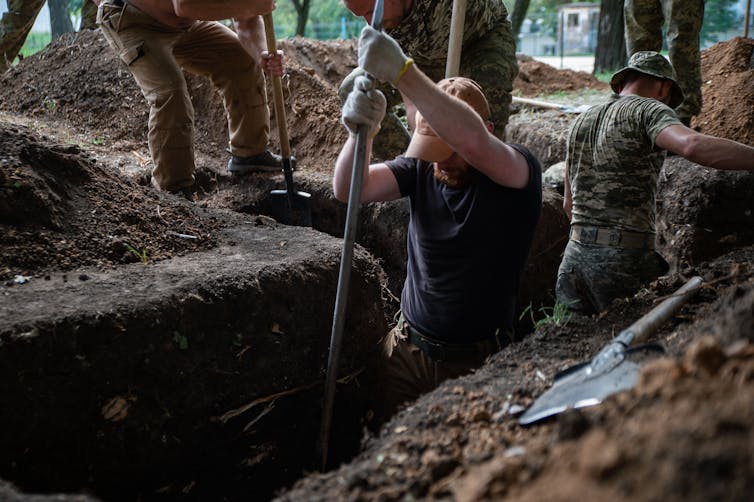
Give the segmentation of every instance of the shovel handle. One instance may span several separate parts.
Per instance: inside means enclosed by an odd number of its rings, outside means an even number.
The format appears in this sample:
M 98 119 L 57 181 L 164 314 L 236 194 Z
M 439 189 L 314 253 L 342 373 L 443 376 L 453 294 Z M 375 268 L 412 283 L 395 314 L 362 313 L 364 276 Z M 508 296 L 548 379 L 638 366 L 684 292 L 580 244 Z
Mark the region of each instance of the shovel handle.
M 462 50 L 463 31 L 464 27 L 466 10 L 466 0 L 454 0 L 452 10 L 449 41 L 448 46 L 448 56 L 447 54 L 445 77 L 448 78 L 458 76 L 460 65 L 460 58 Z
M 665 322 L 671 317 L 701 288 L 703 281 L 701 277 L 695 276 L 688 280 L 684 285 L 642 317 L 620 333 L 614 340 L 627 346 L 633 343 L 640 343 L 644 342 Z
M 276 75 L 271 75 L 275 113 L 277 118 L 277 122 L 281 147 L 282 158 L 291 159 L 291 152 L 287 128 L 283 98 L 282 82 L 280 76 Z M 269 54 L 275 54 L 277 50 L 272 13 L 268 13 L 263 16 L 265 31 L 267 50 Z

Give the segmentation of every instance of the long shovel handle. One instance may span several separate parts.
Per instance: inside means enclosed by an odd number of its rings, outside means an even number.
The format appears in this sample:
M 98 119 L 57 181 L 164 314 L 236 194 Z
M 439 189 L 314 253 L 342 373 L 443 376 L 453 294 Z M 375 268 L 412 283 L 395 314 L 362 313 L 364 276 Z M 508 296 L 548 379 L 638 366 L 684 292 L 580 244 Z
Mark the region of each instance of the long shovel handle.
M 466 0 L 454 0 L 452 10 L 447 59 L 446 66 L 445 77 L 448 78 L 458 76 L 460 65 L 460 59 L 462 48 L 463 30 L 465 21 L 466 7 Z
M 281 153 L 284 158 L 290 158 L 291 154 L 284 106 L 282 84 L 280 76 L 276 75 L 271 75 L 275 113 L 277 118 L 277 122 L 281 147 Z M 263 16 L 267 49 L 269 54 L 276 54 L 277 48 L 272 13 L 268 13 Z
M 346 222 L 335 304 L 326 379 L 323 412 L 321 423 L 320 438 L 322 470 L 326 468 L 328 453 L 328 446 L 333 409 L 336 379 L 349 289 L 354 245 L 360 202 L 361 190 L 366 159 L 368 126 L 360 126 L 357 134 L 351 182 L 347 209 Z
M 641 343 L 645 341 L 664 323 L 669 319 L 701 288 L 703 281 L 701 277 L 695 276 L 688 280 L 684 285 L 654 308 L 620 333 L 614 340 L 627 346 L 633 343 Z
M 284 176 L 288 198 L 289 211 L 293 212 L 295 206 L 294 199 L 296 196 L 296 191 L 293 180 L 292 169 L 292 159 L 285 112 L 283 98 L 282 82 L 280 76 L 276 75 L 271 75 L 273 93 L 274 107 L 277 120 Z M 263 16 L 267 49 L 269 54 L 275 54 L 277 49 L 272 12 Z

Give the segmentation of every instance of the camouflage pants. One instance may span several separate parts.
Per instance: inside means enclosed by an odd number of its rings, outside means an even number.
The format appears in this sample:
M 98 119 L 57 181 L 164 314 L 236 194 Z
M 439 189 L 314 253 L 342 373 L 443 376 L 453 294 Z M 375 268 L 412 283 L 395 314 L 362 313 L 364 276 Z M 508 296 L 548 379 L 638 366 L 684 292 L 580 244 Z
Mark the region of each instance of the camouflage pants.
M 684 120 L 700 113 L 702 104 L 701 87 L 700 43 L 699 38 L 704 12 L 704 0 L 625 0 L 624 7 L 626 34 L 626 45 L 629 56 L 638 51 L 660 51 L 662 47 L 662 24 L 667 23 L 667 40 L 670 60 L 676 72 L 679 85 L 684 93 L 685 99 L 675 112 Z
M 556 288 L 557 301 L 568 304 L 571 310 L 592 313 L 604 311 L 614 299 L 633 296 L 640 288 L 657 277 L 667 272 L 668 266 L 664 259 L 655 251 L 648 249 L 629 249 L 583 244 L 574 240 L 569 240 L 558 272 Z
M 4 13 L 0 22 L 0 74 L 7 70 L 22 48 L 39 12 L 44 4 L 46 0 L 7 0 L 8 11 Z

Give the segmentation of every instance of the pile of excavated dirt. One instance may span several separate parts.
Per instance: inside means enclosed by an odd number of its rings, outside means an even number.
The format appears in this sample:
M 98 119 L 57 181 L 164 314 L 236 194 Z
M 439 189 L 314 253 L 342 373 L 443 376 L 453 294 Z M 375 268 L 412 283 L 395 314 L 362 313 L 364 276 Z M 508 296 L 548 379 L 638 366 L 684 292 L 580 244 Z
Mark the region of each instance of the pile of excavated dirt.
M 702 88 L 703 104 L 701 113 L 692 119 L 692 126 L 704 133 L 734 140 L 750 145 L 754 145 L 754 39 L 737 37 L 725 42 L 721 42 L 702 52 Z
M 136 184 L 111 169 L 96 162 L 77 146 L 56 144 L 48 138 L 40 137 L 23 127 L 0 123 L 0 274 L 0 281 L 20 276 L 40 275 L 55 270 L 68 270 L 87 265 L 109 268 L 126 263 L 161 260 L 212 247 L 216 244 L 217 230 L 241 219 L 241 215 L 232 213 L 212 214 L 185 201 Z
M 609 90 L 609 85 L 600 81 L 589 73 L 570 70 L 560 70 L 522 54 L 517 54 L 517 60 L 519 68 L 519 73 L 513 83 L 514 95 L 525 96 L 533 96 L 549 94 L 562 91 L 566 92 L 580 90 L 587 88 L 599 90 Z
M 62 119 L 72 126 L 89 129 L 96 140 L 109 143 L 119 140 L 128 140 L 146 143 L 148 107 L 131 74 L 108 46 L 98 29 L 61 36 L 41 52 L 25 59 L 0 77 L 0 85 L 4 90 L 0 98 L 0 109 L 48 120 Z M 339 81 L 341 73 L 350 71 L 348 61 L 354 59 L 353 44 L 322 44 L 316 51 L 306 39 L 297 38 L 280 44 L 284 51 L 289 54 L 284 88 L 286 119 L 291 147 L 298 161 L 297 168 L 329 171 L 347 134 L 339 122 L 340 106 L 335 85 L 319 75 L 316 70 L 322 70 L 334 81 Z M 217 159 L 216 169 L 222 169 L 227 158 L 227 126 L 220 96 L 206 79 L 188 75 L 187 80 L 196 116 L 196 150 Z M 278 132 L 272 104 L 272 91 L 268 81 L 268 94 L 272 116 L 270 139 L 271 148 L 279 152 Z M 298 56 L 303 59 L 301 65 L 294 59 Z

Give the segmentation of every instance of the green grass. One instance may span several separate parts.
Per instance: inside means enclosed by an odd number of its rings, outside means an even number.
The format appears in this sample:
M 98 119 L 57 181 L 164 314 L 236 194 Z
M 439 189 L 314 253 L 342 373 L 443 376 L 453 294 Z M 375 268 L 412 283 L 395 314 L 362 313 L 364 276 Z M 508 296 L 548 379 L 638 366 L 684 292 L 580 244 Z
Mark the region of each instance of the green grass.
M 519 318 L 520 321 L 528 314 L 535 329 L 548 325 L 565 326 L 571 318 L 571 313 L 567 303 L 556 301 L 552 307 L 544 306 L 538 309 L 538 314 L 536 315 L 531 303 L 524 309 Z
M 29 56 L 45 48 L 51 41 L 51 33 L 38 33 L 34 32 L 29 34 L 20 52 L 25 57 Z

